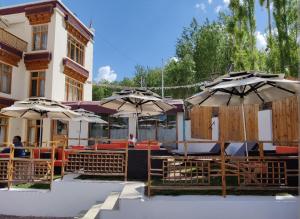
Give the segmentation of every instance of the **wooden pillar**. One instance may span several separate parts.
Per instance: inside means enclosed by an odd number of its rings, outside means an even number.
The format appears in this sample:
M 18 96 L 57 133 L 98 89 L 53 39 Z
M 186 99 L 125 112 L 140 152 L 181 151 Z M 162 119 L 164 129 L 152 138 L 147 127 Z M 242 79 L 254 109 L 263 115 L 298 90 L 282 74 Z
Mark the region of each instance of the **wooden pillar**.
M 9 159 L 7 171 L 8 184 L 7 182 L 8 188 L 9 189 L 10 189 L 12 185 L 13 179 L 13 167 L 14 151 L 14 145 L 12 144 L 9 145 L 10 149 Z
M 259 148 L 259 155 L 261 160 L 265 159 L 264 158 L 264 154 L 263 143 L 262 142 L 258 142 Z
M 226 177 L 225 173 L 226 175 L 225 164 L 225 144 L 223 140 L 221 143 L 221 169 L 222 185 L 222 196 L 226 197 Z
M 50 191 L 52 188 L 52 184 L 54 176 L 54 170 L 55 154 L 56 144 L 58 143 L 54 142 L 53 142 L 51 150 L 51 169 L 50 184 L 51 182 L 50 187 Z
M 185 159 L 187 157 L 187 153 L 188 145 L 186 141 L 184 141 L 184 153 Z
M 125 177 L 124 178 L 126 182 L 128 178 L 128 146 L 129 148 L 128 139 L 126 142 L 125 157 Z
M 147 164 L 148 168 L 148 187 L 147 194 L 149 198 L 151 194 L 151 145 L 149 140 L 148 143 L 148 164 L 147 162 L 148 166 Z
M 68 140 L 66 136 L 65 136 L 63 145 L 62 150 L 62 158 L 61 173 L 61 179 L 63 179 L 65 171 L 65 151 L 67 147 L 67 142 Z

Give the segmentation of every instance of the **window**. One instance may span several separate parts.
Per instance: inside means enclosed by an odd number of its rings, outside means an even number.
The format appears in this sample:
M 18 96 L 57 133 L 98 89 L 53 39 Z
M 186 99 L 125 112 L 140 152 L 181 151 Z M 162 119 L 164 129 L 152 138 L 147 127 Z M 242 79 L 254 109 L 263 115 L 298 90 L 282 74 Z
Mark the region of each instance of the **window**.
M 0 64 L 0 92 L 10 94 L 11 92 L 11 83 L 12 71 L 12 67 L 8 65 L 1 63 Z
M 74 61 L 82 65 L 84 64 L 84 45 L 78 41 L 70 35 L 68 37 L 68 52 L 67 56 Z
M 27 135 L 27 140 L 30 146 L 31 145 L 35 144 L 39 145 L 40 139 L 40 129 L 41 127 L 40 120 L 28 120 Z
M 32 97 L 44 97 L 45 95 L 45 72 L 31 72 L 31 78 L 30 95 Z
M 71 78 L 66 76 L 65 91 L 65 100 L 68 101 L 78 101 L 82 100 L 83 92 L 83 84 L 80 82 Z
M 0 145 L 1 145 L 6 142 L 7 142 L 8 125 L 8 118 L 3 116 L 0 116 Z
M 40 25 L 38 26 L 33 26 L 33 46 L 32 50 L 46 50 L 47 48 L 48 29 L 48 26 L 46 25 Z

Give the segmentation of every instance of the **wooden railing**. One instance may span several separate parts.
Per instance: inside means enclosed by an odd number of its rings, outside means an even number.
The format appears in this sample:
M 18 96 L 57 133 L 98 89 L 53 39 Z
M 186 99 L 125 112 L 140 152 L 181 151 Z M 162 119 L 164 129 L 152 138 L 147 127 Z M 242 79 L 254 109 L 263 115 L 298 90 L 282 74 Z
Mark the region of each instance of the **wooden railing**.
M 259 156 L 229 156 L 225 154 L 225 142 L 215 141 L 180 141 L 175 143 L 184 144 L 184 155 L 155 156 L 151 154 L 150 145 L 150 140 L 148 146 L 148 195 L 151 196 L 151 191 L 160 190 L 221 190 L 223 196 L 226 196 L 228 190 L 262 190 L 266 189 L 273 190 L 287 190 L 291 189 L 296 190 L 298 185 L 299 170 L 298 167 L 298 156 L 280 156 L 276 155 L 268 156 L 264 156 L 263 143 L 271 143 L 271 141 L 262 141 L 258 142 L 259 146 Z M 221 147 L 221 153 L 218 155 L 188 155 L 188 143 L 218 143 Z
M 27 51 L 27 42 L 12 34 L 8 32 L 2 28 L 0 28 L 0 41 L 7 45 L 12 47 L 20 51 L 25 52 Z
M 127 181 L 128 157 L 128 139 L 111 139 L 103 138 L 105 139 L 95 138 L 80 138 L 81 142 L 84 141 L 93 141 L 93 146 L 87 146 L 85 150 L 76 149 L 72 149 L 72 147 L 68 147 L 68 143 L 70 140 L 77 141 L 80 139 L 76 138 L 66 138 L 62 157 L 63 161 L 62 168 L 62 177 L 66 171 L 66 173 L 79 173 L 83 175 L 98 176 L 124 176 L 124 180 Z M 126 142 L 124 149 L 108 150 L 104 150 L 98 149 L 97 144 L 105 142 L 115 143 L 122 142 Z
M 259 148 L 259 154 L 254 156 L 230 156 L 225 154 L 225 142 L 217 141 L 177 141 L 175 143 L 184 145 L 184 154 L 162 155 L 152 155 L 151 145 L 151 141 L 148 141 L 148 195 L 151 196 L 151 191 L 160 190 L 220 190 L 225 197 L 228 190 L 284 190 L 297 189 L 299 173 L 298 156 L 292 156 L 264 155 L 263 143 L 271 143 L 271 141 L 258 142 Z M 109 150 L 98 150 L 96 146 L 101 142 L 118 142 L 122 141 L 127 142 L 127 140 L 101 139 L 80 139 L 85 140 L 94 141 L 93 147 L 87 147 L 84 149 L 68 147 L 68 141 L 77 139 L 69 139 L 65 138 L 62 142 L 48 142 L 44 144 L 47 147 L 30 146 L 26 145 L 22 149 L 27 151 L 26 156 L 21 158 L 14 156 L 14 151 L 19 149 L 8 143 L 2 144 L 10 147 L 10 153 L 5 157 L 0 157 L 0 182 L 7 182 L 9 188 L 15 183 L 39 182 L 52 184 L 55 162 L 61 162 L 61 176 L 63 177 L 66 172 L 78 173 L 83 175 L 110 176 L 123 176 L 127 181 L 128 159 L 128 142 L 124 149 Z M 189 144 L 193 143 L 216 143 L 220 144 L 220 154 L 214 155 L 189 155 L 188 150 Z M 39 156 L 45 152 L 49 155 L 47 158 Z M 61 158 L 57 157 L 57 153 L 61 153 Z M 290 143 L 286 141 L 286 146 Z M 175 142 L 167 142 L 171 144 Z M 59 147 L 56 145 L 63 145 Z
M 53 180 L 54 172 L 55 151 L 57 142 L 49 142 L 50 147 L 36 148 L 38 147 L 14 147 L 13 144 L 5 145 L 9 146 L 9 152 L 7 157 L 0 157 L 0 182 L 4 182 L 7 183 L 9 189 L 13 184 L 26 183 L 40 183 L 51 184 Z M 48 158 L 40 158 L 40 156 L 36 157 L 35 155 L 41 153 L 41 150 L 47 150 Z M 25 156 L 19 157 L 14 156 L 16 150 L 22 150 L 26 151 Z

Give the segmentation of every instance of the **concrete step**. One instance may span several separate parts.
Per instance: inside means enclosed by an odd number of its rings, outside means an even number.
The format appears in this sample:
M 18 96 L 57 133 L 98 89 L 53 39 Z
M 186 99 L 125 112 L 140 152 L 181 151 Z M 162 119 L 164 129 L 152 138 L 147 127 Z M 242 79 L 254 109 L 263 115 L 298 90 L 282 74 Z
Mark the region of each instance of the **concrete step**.
M 103 204 L 104 203 L 99 203 L 101 204 L 96 204 L 91 207 L 82 217 L 78 217 L 81 219 L 95 219 L 99 213 Z
M 119 197 L 120 196 L 120 192 L 112 192 L 106 199 L 102 205 L 101 208 L 101 210 L 114 210 L 116 207 L 117 209 Z

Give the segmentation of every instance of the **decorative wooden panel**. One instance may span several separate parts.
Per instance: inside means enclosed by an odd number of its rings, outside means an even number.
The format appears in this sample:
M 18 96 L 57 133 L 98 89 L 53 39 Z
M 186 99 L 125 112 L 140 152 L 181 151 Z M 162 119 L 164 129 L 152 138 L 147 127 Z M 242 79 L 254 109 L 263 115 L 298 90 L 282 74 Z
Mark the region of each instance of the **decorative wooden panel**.
M 219 108 L 219 127 L 220 139 L 228 141 L 244 141 L 244 130 L 243 126 L 242 107 L 240 106 L 234 106 L 226 107 L 228 106 L 223 106 Z M 247 138 L 248 141 L 253 141 L 258 139 L 258 115 L 259 105 L 244 105 L 245 115 L 245 119 Z
M 103 151 L 101 152 L 96 152 L 74 153 L 69 153 L 68 157 L 68 161 L 66 167 L 66 172 L 71 172 L 80 173 L 86 175 L 92 175 L 115 176 L 121 176 L 126 175 L 126 153 L 122 151 Z
M 17 56 L 9 52 L 8 52 L 1 48 L 0 51 L 0 61 L 4 62 L 10 65 L 15 66 L 17 67 L 19 62 L 20 61 L 22 57 Z
M 50 4 L 46 5 L 42 5 L 30 7 L 25 8 L 25 14 L 28 19 L 30 24 L 33 25 L 48 23 L 51 21 L 51 17 L 53 13 L 53 6 Z
M 299 139 L 299 102 L 297 98 L 298 97 L 294 97 L 290 98 L 278 101 L 274 101 L 272 105 L 272 116 L 273 140 L 278 141 L 294 141 L 298 139 Z M 284 145 L 288 145 L 285 143 L 281 144 Z
M 197 107 L 193 107 L 191 111 L 191 132 L 192 138 L 209 139 L 213 138 L 212 137 L 212 130 L 211 126 L 212 114 L 212 107 L 203 107 L 195 106 Z

